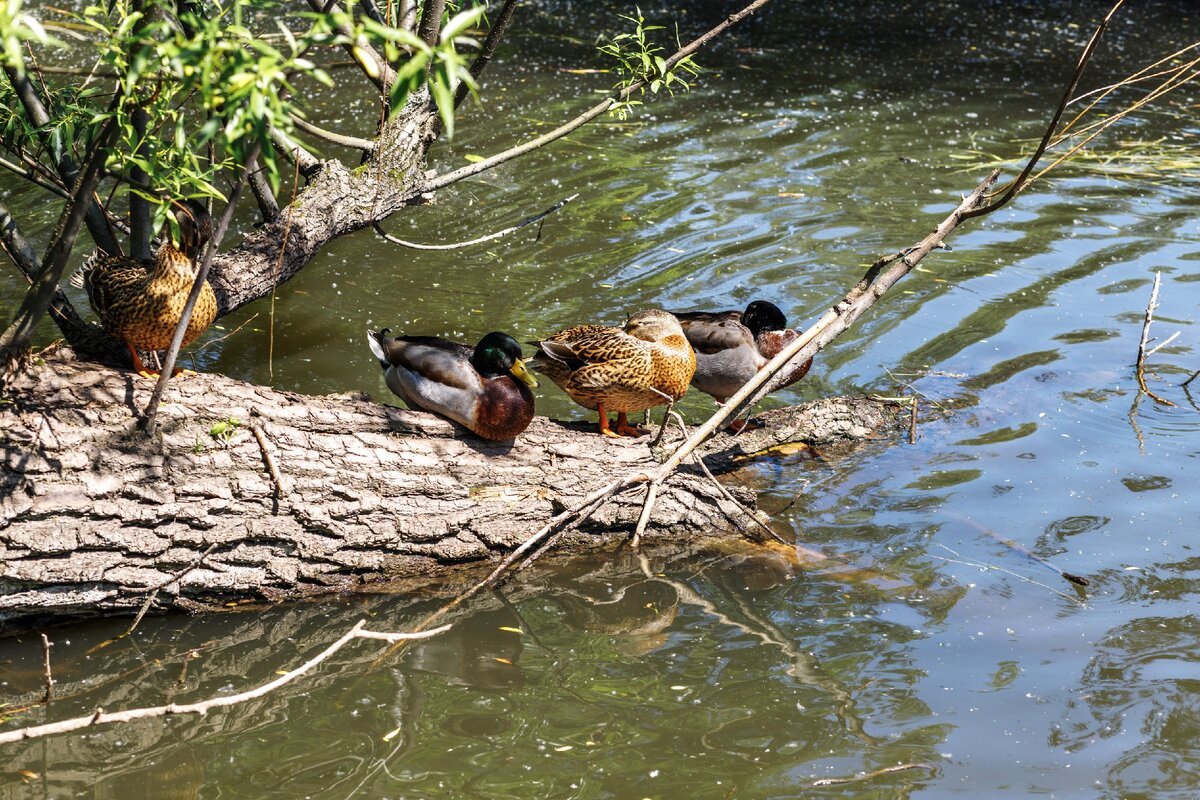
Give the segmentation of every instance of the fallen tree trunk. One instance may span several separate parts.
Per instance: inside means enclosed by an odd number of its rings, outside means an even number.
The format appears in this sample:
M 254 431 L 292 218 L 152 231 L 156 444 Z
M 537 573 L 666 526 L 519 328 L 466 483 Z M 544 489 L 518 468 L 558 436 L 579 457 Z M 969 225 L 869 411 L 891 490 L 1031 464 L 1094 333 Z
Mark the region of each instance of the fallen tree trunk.
M 133 613 L 154 587 L 164 587 L 184 605 L 246 599 L 276 599 L 359 589 L 373 582 L 433 574 L 446 565 L 494 560 L 612 475 L 658 465 L 645 441 L 610 442 L 588 426 L 538 417 L 515 443 L 487 443 L 432 415 L 382 405 L 362 396 L 308 397 L 256 386 L 213 374 L 174 381 L 161 411 L 161 434 L 149 440 L 134 425 L 151 386 L 129 373 L 74 360 L 62 352 L 14 378 L 0 408 L 0 441 L 5 465 L 0 500 L 0 623 L 32 615 Z M 895 417 L 894 409 L 878 401 L 834 399 L 768 413 L 768 427 L 733 439 L 718 435 L 705 452 L 713 469 L 728 468 L 732 456 L 789 441 L 828 442 L 871 436 Z M 742 528 L 748 520 L 695 465 L 685 466 L 664 486 L 647 539 L 668 535 L 675 542 L 700 539 Z M 590 548 L 629 534 L 639 516 L 641 491 L 617 497 L 582 529 L 558 541 L 558 548 Z M 214 424 L 229 421 L 230 438 L 212 435 Z M 740 501 L 753 508 L 752 492 L 730 488 Z

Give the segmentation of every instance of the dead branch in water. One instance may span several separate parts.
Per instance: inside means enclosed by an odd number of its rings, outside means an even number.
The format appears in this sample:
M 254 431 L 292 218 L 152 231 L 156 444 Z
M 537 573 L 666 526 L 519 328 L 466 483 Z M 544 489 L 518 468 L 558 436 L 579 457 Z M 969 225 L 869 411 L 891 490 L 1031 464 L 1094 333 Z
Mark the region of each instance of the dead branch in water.
M 1156 402 L 1165 406 L 1176 407 L 1177 404 L 1156 394 L 1147 386 L 1144 375 L 1146 358 L 1168 344 L 1181 334 L 1176 332 L 1166 340 L 1152 349 L 1146 350 L 1150 340 L 1149 333 L 1153 318 L 1153 313 L 1158 304 L 1158 296 L 1161 278 L 1161 274 L 1156 272 L 1150 298 L 1146 308 L 1136 362 L 1136 377 L 1140 390 Z
M 298 667 L 259 687 L 232 695 L 216 697 L 203 701 L 184 704 L 171 703 L 166 705 L 131 709 L 110 713 L 99 708 L 92 714 L 40 725 L 21 728 L 0 733 L 0 745 L 74 731 L 99 725 L 180 714 L 204 714 L 213 709 L 235 705 L 264 695 L 293 681 L 314 669 L 354 639 L 380 640 L 392 643 L 404 640 L 429 638 L 449 629 L 449 625 L 421 632 L 377 632 L 364 629 L 366 620 L 361 620 L 323 651 Z

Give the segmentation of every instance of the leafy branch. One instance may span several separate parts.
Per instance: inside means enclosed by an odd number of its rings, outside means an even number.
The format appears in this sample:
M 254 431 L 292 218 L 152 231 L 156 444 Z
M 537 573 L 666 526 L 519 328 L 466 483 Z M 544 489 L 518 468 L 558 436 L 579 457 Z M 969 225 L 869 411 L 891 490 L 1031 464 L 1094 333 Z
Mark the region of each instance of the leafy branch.
M 636 106 L 643 104 L 640 100 L 632 99 L 632 92 L 624 90 L 636 88 L 639 97 L 648 89 L 654 95 L 664 88 L 673 96 L 677 85 L 687 92 L 691 85 L 681 72 L 692 78 L 700 73 L 700 68 L 689 54 L 672 65 L 661 55 L 666 49 L 646 36 L 649 31 L 663 30 L 664 26 L 646 24 L 640 8 L 636 8 L 635 15 L 619 15 L 634 24 L 634 31 L 614 35 L 608 43 L 601 46 L 598 50 L 616 61 L 615 72 L 622 77 L 613 88 L 622 93 L 623 99 L 614 103 L 609 113 L 624 121 Z M 676 47 L 682 47 L 676 29 Z

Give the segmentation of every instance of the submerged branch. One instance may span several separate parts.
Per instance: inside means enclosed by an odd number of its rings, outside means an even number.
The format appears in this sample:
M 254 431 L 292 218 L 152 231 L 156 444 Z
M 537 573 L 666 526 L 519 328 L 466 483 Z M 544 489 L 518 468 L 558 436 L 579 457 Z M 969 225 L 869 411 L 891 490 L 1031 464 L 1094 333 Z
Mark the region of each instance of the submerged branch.
M 375 223 L 374 228 L 377 233 L 388 242 L 407 248 L 419 250 L 452 250 L 464 248 L 500 238 L 541 220 L 560 209 L 578 197 L 578 193 L 564 199 L 537 215 L 526 219 L 518 224 L 484 236 L 458 243 L 439 245 L 431 245 L 415 243 L 402 240 L 384 231 L 380 223 Z M 538 236 L 540 239 L 540 227 Z
M 323 651 L 298 667 L 282 674 L 276 679 L 251 690 L 192 703 L 181 704 L 175 703 L 159 706 L 138 708 L 109 713 L 97 708 L 93 714 L 41 725 L 27 727 L 0 733 L 0 745 L 79 730 L 100 725 L 181 714 L 204 714 L 213 709 L 232 706 L 260 697 L 293 681 L 314 669 L 355 639 L 380 640 L 391 643 L 403 640 L 430 638 L 449 629 L 449 625 L 420 632 L 377 632 L 364 629 L 366 620 L 361 620 Z

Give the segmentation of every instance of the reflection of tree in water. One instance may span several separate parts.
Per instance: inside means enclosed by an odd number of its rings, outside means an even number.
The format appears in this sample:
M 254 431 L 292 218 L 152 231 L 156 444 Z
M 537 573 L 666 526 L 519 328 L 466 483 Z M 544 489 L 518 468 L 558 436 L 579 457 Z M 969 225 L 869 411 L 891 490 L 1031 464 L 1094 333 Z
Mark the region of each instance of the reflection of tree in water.
M 484 797 L 518 791 L 534 762 L 548 795 L 563 794 L 584 770 L 598 792 L 633 797 L 648 771 L 676 765 L 671 787 L 794 787 L 818 777 L 845 776 L 907 762 L 934 762 L 945 731 L 932 724 L 914 689 L 923 676 L 906 652 L 911 630 L 877 620 L 882 608 L 916 591 L 911 584 L 864 570 L 804 573 L 785 558 L 755 550 L 750 554 L 679 558 L 653 566 L 629 556 L 559 561 L 461 609 L 450 632 L 381 659 L 379 649 L 353 646 L 300 682 L 247 704 L 199 718 L 148 720 L 81 736 L 54 737 L 11 750 L 12 763 L 47 776 L 46 793 L 1 796 L 56 796 L 94 786 L 97 797 L 169 796 L 168 783 L 179 797 L 204 796 L 212 786 L 241 786 L 263 797 L 292 797 L 310 793 L 426 792 L 443 783 L 447 792 Z M 54 652 L 60 680 L 52 717 L 157 703 L 168 697 L 185 702 L 258 685 L 328 644 L 330 635 L 364 616 L 400 628 L 423 615 L 408 596 L 360 598 L 317 615 L 306 605 L 192 620 L 148 620 L 138 634 L 89 653 L 104 631 L 64 636 Z M 40 690 L 37 648 L 8 672 L 31 697 Z M 912 611 L 926 621 L 943 614 L 955 596 L 925 589 Z M 911 771 L 865 779 L 904 795 L 928 773 Z
M 1198 696 L 1200 673 L 1195 658 L 1200 649 L 1200 619 L 1189 617 L 1143 617 L 1114 628 L 1095 647 L 1097 652 L 1084 672 L 1074 697 L 1067 702 L 1064 722 L 1050 733 L 1049 744 L 1070 754 L 1098 745 L 1112 752 L 1114 743 L 1128 743 L 1119 757 L 1102 757 L 1109 765 L 1103 797 L 1137 798 L 1194 797 L 1200 781 L 1200 707 Z M 1190 580 L 1192 593 L 1196 591 L 1196 580 Z

